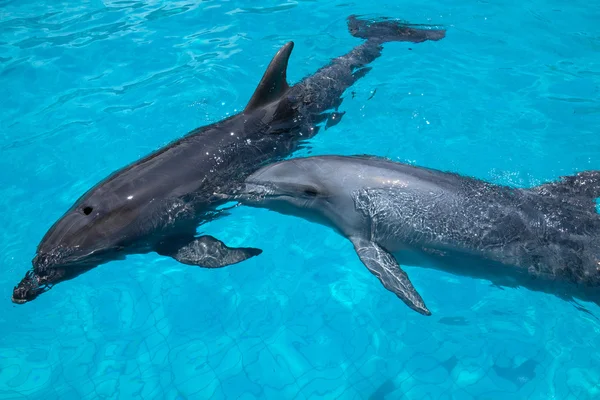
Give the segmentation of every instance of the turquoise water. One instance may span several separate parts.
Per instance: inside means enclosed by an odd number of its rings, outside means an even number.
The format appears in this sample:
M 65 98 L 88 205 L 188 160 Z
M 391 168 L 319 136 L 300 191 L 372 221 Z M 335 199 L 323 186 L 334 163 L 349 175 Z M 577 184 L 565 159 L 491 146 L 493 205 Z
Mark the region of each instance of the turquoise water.
M 223 118 L 244 107 L 274 52 L 289 39 L 296 42 L 287 77 L 294 83 L 361 42 L 347 34 L 344 18 L 351 14 L 385 15 L 415 22 L 447 25 L 447 37 L 439 42 L 385 44 L 384 55 L 372 64 L 373 70 L 349 90 L 340 111 L 347 111 L 341 123 L 317 135 L 300 155 L 370 153 L 523 187 L 587 169 L 600 169 L 600 8 L 590 1 L 434 1 L 418 4 L 406 1 L 214 1 L 190 2 L 128 1 L 44 2 L 0 0 L 0 268 L 0 399 L 133 399 L 600 399 L 600 320 L 553 296 L 520 289 L 500 289 L 482 281 L 409 266 L 405 268 L 434 315 L 428 318 L 411 311 L 362 266 L 349 242 L 325 227 L 263 210 L 236 208 L 231 215 L 201 228 L 230 244 L 263 248 L 265 253 L 244 263 L 214 271 L 186 266 L 152 253 L 105 265 L 56 287 L 31 303 L 17 307 L 10 302 L 12 289 L 28 268 L 39 240 L 54 221 L 88 188 L 115 170 L 195 128 Z M 598 305 L 582 304 L 599 317 Z

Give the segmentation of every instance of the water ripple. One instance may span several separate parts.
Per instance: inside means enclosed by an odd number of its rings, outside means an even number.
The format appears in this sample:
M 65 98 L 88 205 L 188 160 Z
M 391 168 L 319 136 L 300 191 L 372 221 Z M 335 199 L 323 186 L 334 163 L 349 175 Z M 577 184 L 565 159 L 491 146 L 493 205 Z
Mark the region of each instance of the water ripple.
M 0 144 L 0 149 L 5 150 L 15 149 L 32 144 L 41 138 L 47 139 L 64 131 L 69 130 L 74 127 L 87 127 L 92 125 L 95 121 L 71 121 L 66 123 L 62 124 L 51 130 L 46 132 L 42 132 L 22 139 L 15 140 L 11 140 L 10 143 L 4 144 Z
M 247 7 L 237 8 L 226 13 L 230 15 L 247 13 L 254 14 L 268 14 L 275 13 L 292 9 L 292 8 L 297 7 L 298 3 L 294 1 L 288 1 L 290 2 L 283 3 L 275 6 L 255 7 Z

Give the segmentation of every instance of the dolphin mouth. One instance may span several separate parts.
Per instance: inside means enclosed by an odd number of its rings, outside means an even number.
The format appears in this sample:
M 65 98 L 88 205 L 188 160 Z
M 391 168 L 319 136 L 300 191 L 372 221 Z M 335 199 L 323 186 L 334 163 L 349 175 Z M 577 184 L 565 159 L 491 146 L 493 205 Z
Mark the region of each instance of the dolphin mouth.
M 266 201 L 294 197 L 293 193 L 285 191 L 285 190 L 270 183 L 254 182 L 246 180 L 247 181 L 234 189 L 226 193 L 213 193 L 213 196 L 221 200 L 232 201 L 236 201 L 244 205 L 253 206 L 262 206 Z
M 14 287 L 11 299 L 14 304 L 23 304 L 33 300 L 43 293 L 50 289 L 52 285 L 42 283 L 40 278 L 34 271 L 28 271 L 25 276 L 18 285 Z
M 242 203 L 258 203 L 270 197 L 279 197 L 275 192 L 274 188 L 267 184 L 248 182 L 242 184 L 235 188 L 225 193 L 221 192 L 217 192 L 213 193 L 213 197 L 220 200 L 233 201 L 238 201 Z
M 51 289 L 54 285 L 62 280 L 65 275 L 64 260 L 64 255 L 69 253 L 62 251 L 55 251 L 50 253 L 38 252 L 32 261 L 33 269 L 29 270 L 21 281 L 14 287 L 11 299 L 14 304 L 23 304 L 31 301 Z
M 267 197 L 270 197 L 275 195 L 274 189 L 265 184 L 257 183 L 247 182 L 245 185 L 243 190 L 241 194 L 245 197 L 260 199 L 261 200 Z
M 76 276 L 102 263 L 102 255 L 114 251 L 118 253 L 111 260 L 124 259 L 124 254 L 118 252 L 123 248 L 118 246 L 95 249 L 84 254 L 75 255 L 72 251 L 68 251 L 64 249 L 60 249 L 49 252 L 38 252 L 32 261 L 33 268 L 26 273 L 24 278 L 13 289 L 13 293 L 11 299 L 14 304 L 23 304 L 31 301 L 49 290 L 56 284 Z
M 270 199 L 280 198 L 286 196 L 273 186 L 269 184 L 254 182 L 247 182 L 239 189 L 238 189 L 233 197 L 242 203 L 247 204 L 258 204 Z

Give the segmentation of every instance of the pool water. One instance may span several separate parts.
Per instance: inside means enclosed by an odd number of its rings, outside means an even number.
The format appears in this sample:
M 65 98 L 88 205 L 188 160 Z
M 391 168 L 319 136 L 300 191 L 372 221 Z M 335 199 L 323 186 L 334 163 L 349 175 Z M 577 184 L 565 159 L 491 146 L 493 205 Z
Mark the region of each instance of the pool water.
M 318 134 L 299 155 L 368 153 L 525 188 L 585 169 L 600 169 L 600 7 L 591 1 L 523 0 L 477 1 L 274 1 L 62 1 L 0 0 L 0 328 L 0 399 L 8 399 L 474 399 L 599 399 L 600 387 L 600 306 L 581 303 L 588 313 L 555 296 L 520 289 L 498 288 L 485 281 L 409 266 L 405 268 L 433 315 L 427 318 L 409 309 L 363 267 L 349 242 L 326 227 L 268 211 L 238 207 L 229 215 L 200 228 L 231 245 L 263 248 L 263 255 L 217 271 L 191 267 L 151 253 L 107 264 L 56 287 L 28 305 L 16 306 L 10 300 L 13 286 L 25 275 L 42 235 L 83 192 L 110 173 L 199 126 L 216 121 L 243 109 L 275 51 L 289 39 L 296 43 L 287 73 L 293 83 L 362 42 L 348 34 L 344 19 L 351 14 L 385 15 L 417 23 L 444 24 L 448 35 L 440 42 L 386 44 L 371 72 L 348 91 L 340 110 L 347 112 L 339 124 Z

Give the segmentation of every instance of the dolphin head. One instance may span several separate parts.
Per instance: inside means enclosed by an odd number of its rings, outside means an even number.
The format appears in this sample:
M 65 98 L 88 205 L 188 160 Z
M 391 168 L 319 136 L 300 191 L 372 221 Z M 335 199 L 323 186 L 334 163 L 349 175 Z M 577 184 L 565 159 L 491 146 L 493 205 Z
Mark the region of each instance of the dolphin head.
M 57 283 L 70 279 L 103 263 L 123 257 L 123 244 L 132 231 L 133 223 L 136 213 L 134 209 L 123 202 L 113 200 L 109 202 L 101 200 L 103 196 L 92 193 L 79 199 L 48 231 L 38 246 L 35 256 L 32 261 L 32 268 L 13 290 L 12 301 L 19 304 L 31 301 Z
M 344 168 L 333 160 L 316 157 L 293 159 L 272 164 L 262 168 L 248 177 L 236 197 L 242 203 L 250 206 L 269 209 L 284 214 L 296 216 L 334 228 L 346 234 L 360 223 L 357 218 L 361 216 L 356 212 L 352 195 L 354 187 L 352 176 L 356 172 L 349 168 Z

